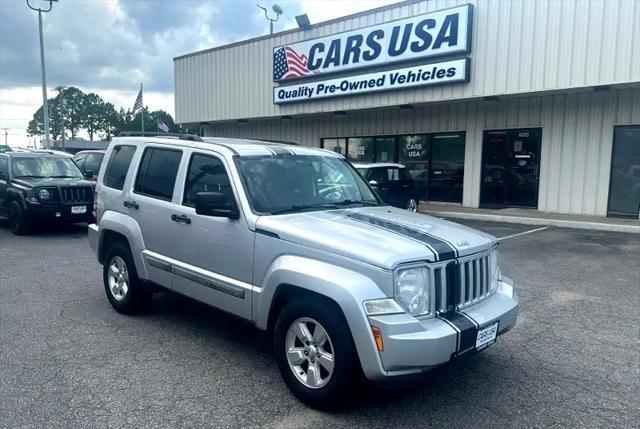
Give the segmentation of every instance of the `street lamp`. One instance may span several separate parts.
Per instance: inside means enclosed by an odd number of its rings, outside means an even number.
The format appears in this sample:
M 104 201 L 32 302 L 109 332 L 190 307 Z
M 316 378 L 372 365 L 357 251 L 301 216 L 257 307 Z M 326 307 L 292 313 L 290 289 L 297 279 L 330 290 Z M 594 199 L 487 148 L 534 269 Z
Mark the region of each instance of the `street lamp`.
M 44 58 L 43 33 L 42 26 L 42 12 L 46 13 L 52 11 L 52 3 L 59 0 L 46 0 L 49 4 L 48 9 L 36 8 L 31 5 L 28 0 L 26 0 L 28 7 L 33 10 L 38 12 L 39 31 L 40 51 L 41 62 L 42 82 L 43 104 L 44 130 L 45 144 L 45 148 L 50 149 L 49 120 L 49 114 L 46 84 L 45 59 Z
M 283 14 L 283 10 L 282 9 L 279 5 L 275 4 L 272 7 L 273 12 L 276 14 L 276 18 L 270 18 L 268 15 L 268 11 L 265 7 L 261 6 L 258 4 L 256 4 L 257 7 L 263 10 L 265 15 L 266 19 L 270 21 L 270 34 L 273 34 L 273 28 L 274 30 L 273 23 L 276 22 L 279 18 L 279 16 Z

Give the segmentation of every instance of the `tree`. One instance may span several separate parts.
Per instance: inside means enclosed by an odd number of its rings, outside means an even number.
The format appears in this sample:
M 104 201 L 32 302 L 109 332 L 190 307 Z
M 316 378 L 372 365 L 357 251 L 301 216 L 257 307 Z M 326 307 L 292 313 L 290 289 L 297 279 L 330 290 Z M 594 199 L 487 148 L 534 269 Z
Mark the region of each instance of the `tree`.
M 55 88 L 58 92 L 56 98 L 61 105 L 63 121 L 65 129 L 70 131 L 72 138 L 76 137 L 77 133 L 83 126 L 86 114 L 85 104 L 86 94 L 79 89 L 74 87 L 69 87 L 59 86 Z

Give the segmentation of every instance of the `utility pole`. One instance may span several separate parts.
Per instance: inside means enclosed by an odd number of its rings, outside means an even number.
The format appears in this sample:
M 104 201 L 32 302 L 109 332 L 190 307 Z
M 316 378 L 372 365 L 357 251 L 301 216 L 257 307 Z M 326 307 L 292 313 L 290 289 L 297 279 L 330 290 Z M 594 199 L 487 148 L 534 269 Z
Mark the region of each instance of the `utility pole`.
M 43 106 L 44 130 L 45 148 L 50 149 L 49 119 L 49 114 L 47 92 L 46 77 L 44 51 L 43 37 L 42 22 L 42 12 L 46 13 L 52 11 L 52 2 L 59 0 L 47 0 L 49 4 L 49 8 L 47 9 L 36 8 L 32 7 L 28 0 L 26 0 L 28 7 L 33 10 L 38 12 L 39 33 L 41 66 L 42 82 Z
M 5 146 L 8 146 L 8 129 L 10 129 L 5 127 L 1 129 L 4 130 L 4 135 L 5 137 L 4 142 Z

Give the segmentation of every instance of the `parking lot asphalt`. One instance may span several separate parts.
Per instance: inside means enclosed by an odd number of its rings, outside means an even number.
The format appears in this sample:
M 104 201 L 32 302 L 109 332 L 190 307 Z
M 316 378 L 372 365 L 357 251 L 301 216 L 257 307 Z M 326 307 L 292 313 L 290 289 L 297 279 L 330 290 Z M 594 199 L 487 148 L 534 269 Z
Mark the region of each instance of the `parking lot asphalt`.
M 379 427 L 638 427 L 640 388 L 640 242 L 638 235 L 552 228 L 506 239 L 501 244 L 501 271 L 515 280 L 522 307 L 517 326 L 484 352 L 448 364 L 429 374 L 422 385 L 398 391 L 363 392 L 361 400 L 334 412 L 318 412 L 298 402 L 286 389 L 269 350 L 248 325 L 218 311 L 166 292 L 155 296 L 149 313 L 133 317 L 120 315 L 110 308 L 102 286 L 101 269 L 87 243 L 85 225 L 43 230 L 29 237 L 15 237 L 0 223 L 0 427 L 270 427 L 274 428 Z M 466 220 L 467 225 L 504 237 L 537 228 Z

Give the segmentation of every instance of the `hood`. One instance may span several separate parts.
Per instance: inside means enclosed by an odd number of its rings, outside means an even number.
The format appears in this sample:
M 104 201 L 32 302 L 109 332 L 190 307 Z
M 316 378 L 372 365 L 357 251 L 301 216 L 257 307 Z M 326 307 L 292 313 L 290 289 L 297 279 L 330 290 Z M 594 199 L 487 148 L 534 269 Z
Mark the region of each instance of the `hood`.
M 488 248 L 496 242 L 493 236 L 461 225 L 420 213 L 412 213 L 405 210 L 384 206 L 300 213 L 259 217 L 256 228 L 277 234 L 283 240 L 329 252 L 367 263 L 381 268 L 392 269 L 400 263 L 415 261 L 441 261 L 469 255 Z
M 12 179 L 12 182 L 20 185 L 33 188 L 33 187 L 60 186 L 91 186 L 96 183 L 80 178 L 45 178 L 23 177 Z

